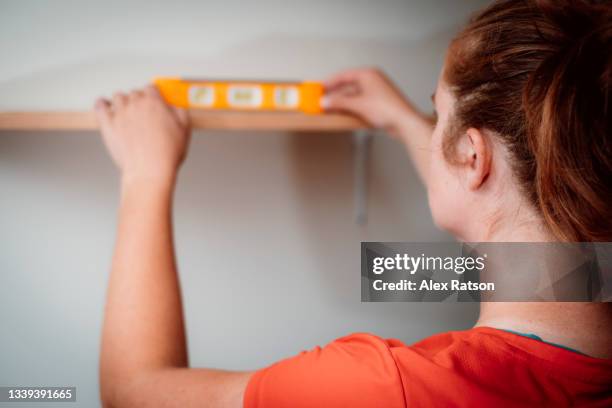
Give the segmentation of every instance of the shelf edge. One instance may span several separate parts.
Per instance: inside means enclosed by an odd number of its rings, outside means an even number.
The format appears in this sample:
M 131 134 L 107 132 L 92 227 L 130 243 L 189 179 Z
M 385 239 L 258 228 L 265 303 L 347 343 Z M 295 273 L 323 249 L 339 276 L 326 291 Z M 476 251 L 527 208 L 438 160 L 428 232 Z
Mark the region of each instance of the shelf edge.
M 340 132 L 368 128 L 367 124 L 358 118 L 344 114 L 325 114 L 311 115 L 300 113 L 278 112 L 257 112 L 213 111 L 191 110 L 190 115 L 193 128 L 197 130 L 231 130 L 311 132 L 317 131 L 328 132 Z M 73 111 L 19 111 L 7 112 L 0 112 L 0 130 L 30 131 L 35 130 L 94 130 L 98 128 L 93 112 Z

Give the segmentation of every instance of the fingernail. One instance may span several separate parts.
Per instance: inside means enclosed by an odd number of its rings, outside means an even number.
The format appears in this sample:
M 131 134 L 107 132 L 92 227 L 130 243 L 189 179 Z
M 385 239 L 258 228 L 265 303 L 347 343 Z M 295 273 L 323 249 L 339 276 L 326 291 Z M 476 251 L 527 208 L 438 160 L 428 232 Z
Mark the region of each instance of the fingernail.
M 329 98 L 326 96 L 322 96 L 320 100 L 320 105 L 322 109 L 326 109 L 329 108 Z

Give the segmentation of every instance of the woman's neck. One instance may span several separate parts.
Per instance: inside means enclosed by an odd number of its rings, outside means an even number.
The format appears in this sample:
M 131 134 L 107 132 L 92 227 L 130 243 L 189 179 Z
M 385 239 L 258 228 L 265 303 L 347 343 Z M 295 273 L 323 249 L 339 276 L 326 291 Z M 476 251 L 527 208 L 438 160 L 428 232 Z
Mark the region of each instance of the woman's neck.
M 594 357 L 605 358 L 612 358 L 612 303 L 566 302 L 481 302 L 480 315 L 475 327 L 484 326 L 521 332 L 536 334 L 546 341 L 572 348 Z M 479 230 L 477 236 L 472 237 L 472 242 L 555 242 L 554 238 L 544 225 L 539 217 L 532 213 L 521 213 L 501 221 Z
M 503 210 L 499 209 L 492 214 L 498 213 L 497 217 L 491 216 L 492 223 L 483 223 L 482 227 L 474 232 L 475 242 L 553 242 L 557 240 L 544 223 L 540 215 L 535 212 L 530 205 L 520 201 L 516 208 Z
M 543 340 L 572 348 L 590 356 L 602 358 L 612 358 L 612 303 L 564 302 L 482 302 L 480 310 L 480 315 L 475 327 L 483 326 L 539 335 Z

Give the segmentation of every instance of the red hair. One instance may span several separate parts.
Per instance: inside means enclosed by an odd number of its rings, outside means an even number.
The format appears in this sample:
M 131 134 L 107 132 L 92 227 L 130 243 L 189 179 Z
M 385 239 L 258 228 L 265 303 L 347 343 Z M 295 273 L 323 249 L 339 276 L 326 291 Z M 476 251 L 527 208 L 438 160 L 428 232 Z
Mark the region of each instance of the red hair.
M 578 0 L 501 0 L 495 2 L 475 16 L 451 44 L 447 57 L 444 78 L 456 98 L 453 131 L 445 140 L 445 155 L 450 159 L 453 154 L 454 142 L 459 133 L 470 127 L 490 130 L 506 145 L 512 157 L 513 170 L 525 195 L 542 216 L 552 232 L 561 240 L 579 242 L 612 241 L 612 140 L 611 136 L 612 104 L 610 93 L 612 86 L 612 2 Z

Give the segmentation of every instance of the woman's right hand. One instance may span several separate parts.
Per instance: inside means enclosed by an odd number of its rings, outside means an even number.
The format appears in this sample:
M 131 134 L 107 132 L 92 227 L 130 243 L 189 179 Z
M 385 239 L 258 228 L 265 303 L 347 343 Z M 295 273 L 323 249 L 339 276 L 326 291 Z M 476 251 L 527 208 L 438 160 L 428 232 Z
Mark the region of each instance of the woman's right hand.
M 323 107 L 327 110 L 348 112 L 362 118 L 375 128 L 383 129 L 388 134 L 400 140 L 405 145 L 422 180 L 427 183 L 430 151 L 429 146 L 434 126 L 432 119 L 419 111 L 404 97 L 400 91 L 384 73 L 376 69 L 356 69 L 339 73 L 325 83 L 326 94 L 322 102 Z
M 354 114 L 362 118 L 374 127 L 386 130 L 392 135 L 397 135 L 403 119 L 412 115 L 418 115 L 416 110 L 395 85 L 381 70 L 370 68 L 362 68 L 340 72 L 325 82 L 325 95 L 322 102 L 323 109 L 331 111 L 342 111 Z

